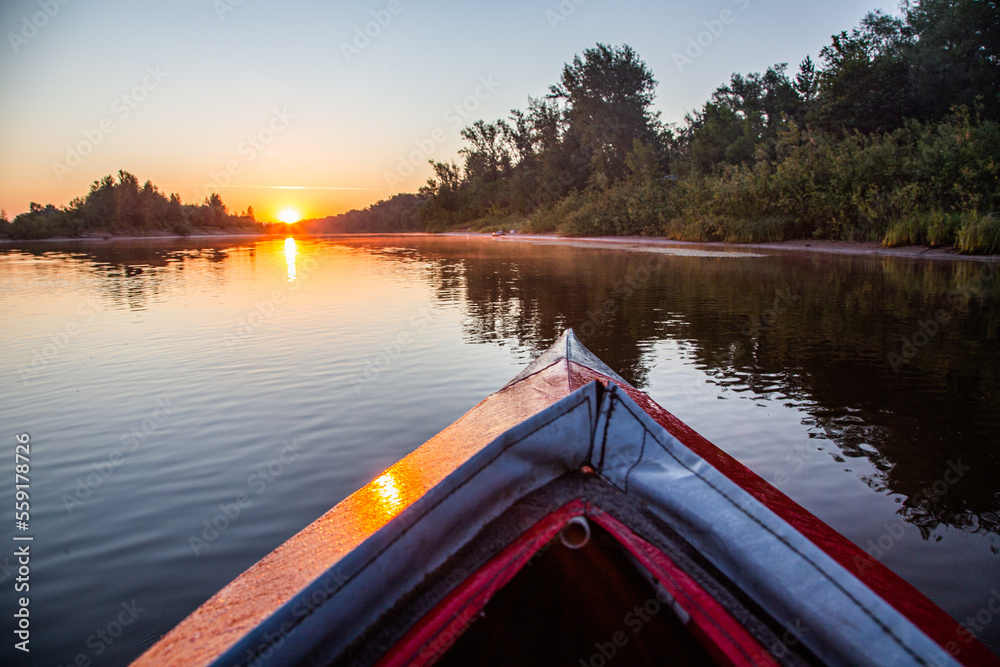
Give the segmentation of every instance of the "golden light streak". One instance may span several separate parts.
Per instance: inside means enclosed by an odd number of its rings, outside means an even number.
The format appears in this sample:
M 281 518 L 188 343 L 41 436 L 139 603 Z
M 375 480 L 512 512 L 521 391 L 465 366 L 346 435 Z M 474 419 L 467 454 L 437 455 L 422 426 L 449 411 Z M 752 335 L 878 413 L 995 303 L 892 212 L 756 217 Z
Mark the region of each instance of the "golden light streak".
M 293 282 L 296 278 L 296 261 L 297 249 L 295 240 L 291 237 L 287 237 L 285 243 L 285 254 L 287 269 L 288 281 Z
M 380 477 L 376 479 L 373 483 L 388 514 L 395 514 L 395 510 L 402 504 L 402 493 L 396 480 L 390 473 L 387 472 Z

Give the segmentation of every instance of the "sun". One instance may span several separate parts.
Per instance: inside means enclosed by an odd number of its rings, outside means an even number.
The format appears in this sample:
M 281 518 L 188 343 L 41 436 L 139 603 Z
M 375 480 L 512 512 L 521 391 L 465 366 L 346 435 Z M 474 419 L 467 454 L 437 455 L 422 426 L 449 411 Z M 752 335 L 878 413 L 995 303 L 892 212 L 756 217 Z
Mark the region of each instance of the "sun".
M 301 216 L 297 210 L 289 207 L 282 210 L 279 216 L 279 220 L 285 223 L 290 224 L 297 222 L 301 219 Z

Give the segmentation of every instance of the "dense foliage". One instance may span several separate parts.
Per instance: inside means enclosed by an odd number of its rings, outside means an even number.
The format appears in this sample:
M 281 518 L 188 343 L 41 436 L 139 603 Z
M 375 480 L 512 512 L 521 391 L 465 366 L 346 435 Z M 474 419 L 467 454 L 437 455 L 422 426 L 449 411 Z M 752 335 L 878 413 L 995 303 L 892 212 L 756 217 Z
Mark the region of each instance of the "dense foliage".
M 135 176 L 125 171 L 119 171 L 117 182 L 111 174 L 93 183 L 87 197 L 74 199 L 66 208 L 31 203 L 29 211 L 15 217 L 12 222 L 0 215 L 0 234 L 17 239 L 33 239 L 59 236 L 76 237 L 89 234 L 114 234 L 131 235 L 160 232 L 188 235 L 196 231 L 262 231 L 262 226 L 255 219 L 252 207 L 241 215 L 230 214 L 220 196 L 214 193 L 199 205 L 184 205 L 176 193 L 166 197 L 148 180 L 141 187 Z
M 415 194 L 400 194 L 388 200 L 379 202 L 363 210 L 353 210 L 336 217 L 336 232 L 341 233 L 417 232 L 424 230 L 416 216 L 424 201 Z M 328 231 L 328 219 L 303 223 L 310 231 L 317 232 Z
M 434 175 L 417 195 L 404 195 L 326 221 L 330 231 L 446 230 L 462 227 L 486 230 L 515 227 L 527 231 L 554 231 L 572 235 L 651 234 L 691 240 L 758 241 L 808 237 L 954 246 L 965 252 L 1000 252 L 1000 4 L 978 0 L 915 0 L 904 5 L 901 17 L 870 12 L 854 30 L 834 35 L 816 64 L 808 57 L 793 75 L 783 63 L 762 73 L 736 74 L 680 125 L 665 126 L 651 109 L 656 81 L 632 48 L 598 45 L 569 62 L 545 98 L 529 100 L 529 106 L 495 122 L 478 121 L 464 131 L 460 163 L 433 162 Z

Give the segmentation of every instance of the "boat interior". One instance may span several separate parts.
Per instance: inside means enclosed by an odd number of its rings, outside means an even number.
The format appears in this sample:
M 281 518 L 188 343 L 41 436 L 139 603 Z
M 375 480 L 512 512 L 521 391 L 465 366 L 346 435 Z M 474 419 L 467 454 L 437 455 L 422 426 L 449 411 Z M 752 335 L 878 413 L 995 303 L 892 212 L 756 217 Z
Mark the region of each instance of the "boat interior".
M 516 503 L 391 612 L 376 631 L 366 635 L 332 664 L 430 664 L 458 667 L 561 665 L 601 667 L 612 663 L 638 666 L 734 664 L 718 644 L 727 642 L 726 629 L 737 623 L 752 639 L 752 648 L 734 641 L 727 647 L 739 646 L 744 664 L 775 665 L 823 664 L 797 641 L 787 639 L 787 630 L 759 608 L 662 521 L 636 506 L 626 495 L 594 474 L 576 471 L 554 481 Z M 415 625 L 444 608 L 462 582 L 475 580 L 507 579 L 480 605 L 474 595 L 451 607 L 448 622 L 424 632 L 419 641 L 404 641 Z M 687 576 L 687 586 L 653 573 L 619 538 L 604 527 L 609 521 L 664 555 Z M 695 620 L 675 600 L 677 595 L 691 596 L 692 584 L 701 598 L 714 600 L 714 607 Z M 525 537 L 548 521 L 562 525 L 546 540 L 534 541 Z M 581 523 L 576 509 L 561 517 L 550 513 L 552 508 L 585 506 L 590 519 Z

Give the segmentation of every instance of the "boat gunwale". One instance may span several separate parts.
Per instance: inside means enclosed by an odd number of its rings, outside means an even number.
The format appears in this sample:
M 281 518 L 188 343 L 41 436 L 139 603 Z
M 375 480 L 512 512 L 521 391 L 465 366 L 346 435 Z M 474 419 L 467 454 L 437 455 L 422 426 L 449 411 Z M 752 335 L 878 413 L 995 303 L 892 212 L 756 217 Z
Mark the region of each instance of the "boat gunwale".
M 579 342 L 570 329 L 552 347 L 557 353 L 546 358 L 544 354 L 496 393 L 490 395 L 440 434 L 473 416 L 489 402 L 507 400 L 523 387 L 533 388 L 539 382 L 565 383 L 565 396 L 595 380 L 605 387 L 616 385 L 643 410 L 646 415 L 719 472 L 791 526 L 942 647 L 951 646 L 957 640 L 967 640 L 958 646 L 964 659 L 981 664 L 1000 664 L 999 660 L 975 639 L 970 642 L 959 631 L 960 625 L 908 583 L 764 480 L 686 425 L 617 375 L 604 372 L 607 367 Z M 353 497 L 372 486 L 372 482 L 334 507 L 238 577 L 189 616 L 133 664 L 152 664 L 157 650 L 168 644 L 180 646 L 197 636 L 199 627 L 212 627 L 219 619 L 219 613 L 241 606 L 240 596 L 269 576 L 260 566 L 290 545 L 315 539 L 307 536 Z M 229 654 L 285 604 L 289 604 L 335 568 L 348 553 L 342 553 L 327 564 L 322 573 L 309 584 L 293 591 L 283 599 L 272 599 L 271 609 L 250 626 L 243 625 L 236 643 L 223 645 L 216 641 L 214 651 L 193 661 L 197 664 L 208 664 Z M 368 534 L 355 549 L 399 519 L 398 515 Z M 211 603 L 222 601 L 221 607 L 205 616 Z M 399 463 L 434 443 L 436 436 Z M 592 460 L 592 451 L 586 459 Z
M 779 642 L 784 629 L 663 522 L 659 518 L 631 505 L 625 494 L 595 473 L 570 472 L 521 500 L 483 529 L 483 533 L 499 533 L 509 538 L 486 537 L 485 542 L 505 544 L 496 552 L 483 555 L 481 547 L 470 544 L 421 584 L 415 600 L 403 600 L 391 614 L 405 618 L 392 620 L 376 636 L 366 637 L 353 647 L 350 656 L 335 664 L 373 664 L 377 667 L 398 667 L 405 664 L 433 664 L 435 660 L 411 662 L 415 653 L 424 659 L 428 641 L 432 648 L 443 631 L 458 635 L 446 616 L 457 602 L 466 604 L 472 599 L 471 613 L 465 606 L 465 616 L 481 610 L 486 601 L 475 599 L 477 584 L 472 579 L 495 576 L 495 570 L 521 558 L 533 559 L 542 548 L 538 543 L 556 543 L 555 536 L 568 519 L 583 515 L 609 532 L 623 550 L 633 555 L 639 568 L 646 570 L 651 578 L 661 582 L 670 577 L 685 579 L 679 586 L 687 593 L 694 591 L 704 605 L 706 601 L 712 612 L 698 607 L 693 612 L 702 616 L 692 629 L 705 648 L 728 664 L 769 664 L 767 647 Z M 415 606 L 423 610 L 414 621 L 406 617 L 406 610 Z M 803 645 L 793 652 L 802 652 L 807 662 L 815 659 Z M 721 650 L 714 644 L 720 639 L 729 643 L 730 651 Z M 376 654 L 385 644 L 394 647 L 380 659 Z M 445 652 L 433 652 L 435 659 Z M 505 579 L 517 575 L 519 568 Z

